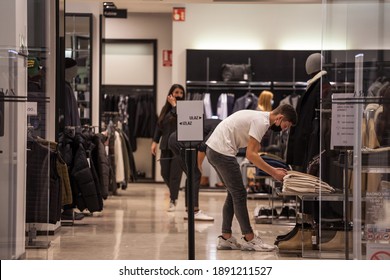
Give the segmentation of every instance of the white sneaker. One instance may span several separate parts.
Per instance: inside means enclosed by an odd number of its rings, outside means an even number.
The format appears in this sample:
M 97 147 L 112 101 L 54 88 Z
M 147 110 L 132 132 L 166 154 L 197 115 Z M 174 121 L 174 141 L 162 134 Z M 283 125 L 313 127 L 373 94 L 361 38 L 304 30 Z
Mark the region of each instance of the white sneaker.
M 271 245 L 264 243 L 262 239 L 260 237 L 256 236 L 251 240 L 247 242 L 243 236 L 242 241 L 241 250 L 246 251 L 251 251 L 270 252 L 276 250 L 277 247 L 275 245 Z
M 176 208 L 176 206 L 175 202 L 171 201 L 169 205 L 169 207 L 167 211 L 170 212 L 174 212 Z
M 92 213 L 92 216 L 95 217 L 102 217 L 103 216 L 103 212 L 101 211 L 96 211 Z
M 225 239 L 221 236 L 218 237 L 218 242 L 217 249 L 220 250 L 239 250 L 241 249 L 241 245 L 237 242 L 236 238 L 232 236 L 228 239 Z
M 194 220 L 197 221 L 214 221 L 214 218 L 210 216 L 209 216 L 205 213 L 200 210 L 194 214 Z M 184 219 L 187 220 L 188 220 L 188 215 L 184 216 Z

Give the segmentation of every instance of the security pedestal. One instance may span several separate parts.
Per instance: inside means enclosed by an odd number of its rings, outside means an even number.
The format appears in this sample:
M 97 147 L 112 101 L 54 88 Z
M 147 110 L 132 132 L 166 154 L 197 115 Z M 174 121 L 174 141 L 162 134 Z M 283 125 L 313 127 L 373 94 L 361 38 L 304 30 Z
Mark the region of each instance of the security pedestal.
M 188 260 L 195 260 L 195 246 L 194 213 L 194 187 L 193 185 L 194 167 L 195 169 L 197 150 L 194 148 L 187 148 L 185 151 L 186 164 L 187 168 L 187 194 L 186 201 L 187 199 L 188 223 Z

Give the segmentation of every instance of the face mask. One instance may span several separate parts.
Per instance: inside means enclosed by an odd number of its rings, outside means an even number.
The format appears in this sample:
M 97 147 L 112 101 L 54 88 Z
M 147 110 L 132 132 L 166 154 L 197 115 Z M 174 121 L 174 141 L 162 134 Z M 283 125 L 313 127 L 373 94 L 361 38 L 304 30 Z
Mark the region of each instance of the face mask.
M 270 126 L 270 129 L 275 132 L 281 132 L 282 130 L 280 126 L 277 126 L 274 124 Z
M 271 100 L 271 106 L 275 105 L 274 104 L 274 100 Z
M 176 97 L 176 99 L 177 101 L 184 100 L 184 97 L 178 97 L 180 96 Z

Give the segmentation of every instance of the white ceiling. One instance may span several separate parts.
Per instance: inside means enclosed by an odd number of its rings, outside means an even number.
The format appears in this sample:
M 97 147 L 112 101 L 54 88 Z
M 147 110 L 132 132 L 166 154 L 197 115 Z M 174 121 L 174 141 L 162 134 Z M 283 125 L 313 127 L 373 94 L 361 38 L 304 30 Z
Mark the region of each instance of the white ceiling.
M 195 4 L 199 4 L 203 3 L 207 4 L 318 4 L 323 2 L 330 3 L 361 3 L 363 2 L 368 3 L 372 3 L 376 1 L 379 3 L 383 2 L 390 3 L 390 0 L 248 0 L 202 0 L 115 0 L 113 1 L 118 9 L 126 9 L 130 12 L 145 12 L 170 13 L 173 7 L 179 7 L 184 4 L 188 3 Z M 103 0 L 65 0 L 68 2 L 78 2 L 82 3 L 89 2 L 95 2 L 101 3 L 101 6 L 103 6 Z

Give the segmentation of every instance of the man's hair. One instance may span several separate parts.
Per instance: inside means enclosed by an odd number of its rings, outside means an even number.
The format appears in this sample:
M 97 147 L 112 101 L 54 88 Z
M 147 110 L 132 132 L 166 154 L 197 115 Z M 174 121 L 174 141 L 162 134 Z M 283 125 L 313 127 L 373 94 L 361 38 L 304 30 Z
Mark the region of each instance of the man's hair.
M 282 104 L 284 105 L 280 105 L 275 109 L 273 110 L 273 114 L 278 115 L 278 114 L 282 114 L 284 117 L 284 119 L 292 123 L 292 126 L 295 126 L 297 122 L 298 116 L 297 118 L 297 113 L 293 106 L 292 106 L 288 104 Z

